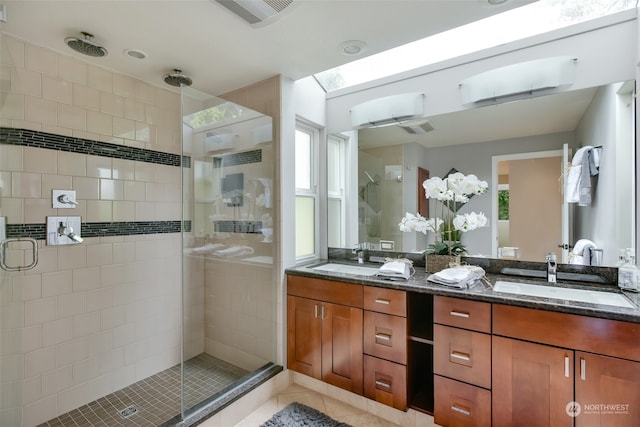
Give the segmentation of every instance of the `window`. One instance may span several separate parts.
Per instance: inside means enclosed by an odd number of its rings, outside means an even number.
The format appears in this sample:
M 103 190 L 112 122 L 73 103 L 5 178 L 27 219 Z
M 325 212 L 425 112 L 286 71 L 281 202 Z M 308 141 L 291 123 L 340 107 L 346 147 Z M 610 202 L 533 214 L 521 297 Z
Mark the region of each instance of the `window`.
M 327 168 L 328 222 L 328 247 L 341 248 L 346 247 L 345 226 L 345 176 L 346 167 L 345 162 L 347 140 L 333 135 L 328 137 L 327 148 Z
M 318 252 L 318 218 L 317 157 L 319 134 L 318 130 L 308 125 L 299 122 L 296 126 L 295 139 L 295 183 L 296 191 L 295 214 L 296 259 L 313 258 Z

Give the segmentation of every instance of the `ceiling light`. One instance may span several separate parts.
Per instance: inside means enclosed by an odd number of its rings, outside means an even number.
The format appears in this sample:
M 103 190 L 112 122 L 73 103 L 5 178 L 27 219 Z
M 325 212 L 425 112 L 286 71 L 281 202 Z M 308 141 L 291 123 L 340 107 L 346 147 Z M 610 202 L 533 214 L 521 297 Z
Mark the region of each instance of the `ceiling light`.
M 488 3 L 492 5 L 498 5 L 506 2 L 508 0 L 488 0 Z
M 339 52 L 344 55 L 349 56 L 354 56 L 359 55 L 365 52 L 367 47 L 366 43 L 362 41 L 358 40 L 349 40 L 340 44 L 338 48 Z
M 142 51 L 135 49 L 126 49 L 122 52 L 128 56 L 137 59 L 145 59 L 148 55 Z

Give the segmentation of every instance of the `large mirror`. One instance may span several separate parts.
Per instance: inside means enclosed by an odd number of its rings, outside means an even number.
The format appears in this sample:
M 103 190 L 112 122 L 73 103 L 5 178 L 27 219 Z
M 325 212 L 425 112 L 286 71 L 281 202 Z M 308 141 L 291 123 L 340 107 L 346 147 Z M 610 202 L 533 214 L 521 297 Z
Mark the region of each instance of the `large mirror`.
M 555 251 L 562 260 L 562 243 L 572 247 L 581 241 L 593 242 L 602 254 L 601 265 L 614 266 L 618 260 L 619 249 L 634 248 L 635 217 L 635 141 L 633 96 L 634 82 L 621 82 L 599 87 L 565 92 L 425 118 L 406 125 L 361 129 L 346 139 L 339 135 L 329 137 L 329 179 L 338 176 L 339 159 L 348 159 L 352 176 L 346 178 L 347 190 L 343 209 L 329 209 L 329 246 L 352 248 L 354 244 L 367 242 L 375 249 L 390 249 L 398 252 L 425 249 L 433 240 L 433 234 L 401 233 L 397 225 L 406 212 L 419 212 L 432 217 L 437 208 L 432 201 L 427 204 L 419 202 L 420 183 L 427 177 L 444 177 L 452 168 L 465 174 L 474 174 L 489 183 L 489 191 L 470 200 L 460 211 L 483 211 L 489 219 L 487 226 L 464 234 L 463 238 L 468 254 L 491 257 L 507 254 L 523 260 L 543 261 L 547 251 Z M 564 168 L 583 146 L 598 147 L 599 173 L 590 179 L 592 201 L 586 206 L 563 202 L 563 178 L 569 173 Z M 574 262 L 573 255 L 565 251 L 564 262 Z M 501 251 L 497 248 L 515 248 L 515 252 Z M 341 142 L 347 155 L 340 157 Z

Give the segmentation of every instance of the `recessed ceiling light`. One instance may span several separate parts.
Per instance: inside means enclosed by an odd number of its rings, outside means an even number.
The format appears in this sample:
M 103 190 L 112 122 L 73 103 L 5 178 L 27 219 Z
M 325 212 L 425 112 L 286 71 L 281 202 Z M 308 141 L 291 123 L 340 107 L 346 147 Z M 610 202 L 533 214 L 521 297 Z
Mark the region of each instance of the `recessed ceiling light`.
M 148 55 L 142 51 L 135 49 L 125 49 L 124 52 L 127 56 L 137 59 L 145 59 Z
M 359 55 L 365 52 L 367 47 L 366 43 L 362 41 L 358 40 L 349 40 L 340 44 L 338 48 L 341 54 L 348 56 L 354 56 Z
M 508 0 L 487 0 L 489 4 L 494 5 L 498 5 L 506 2 Z

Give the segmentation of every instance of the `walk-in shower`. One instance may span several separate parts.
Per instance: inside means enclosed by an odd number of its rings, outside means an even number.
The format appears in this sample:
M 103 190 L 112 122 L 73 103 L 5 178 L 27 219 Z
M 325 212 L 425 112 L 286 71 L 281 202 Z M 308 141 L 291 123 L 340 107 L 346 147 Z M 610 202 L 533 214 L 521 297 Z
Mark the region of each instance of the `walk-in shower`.
M 277 223 L 272 192 L 275 166 L 272 118 L 238 105 L 184 87 L 177 89 L 104 70 L 102 76 L 114 82 L 112 91 L 75 78 L 88 68 L 87 62 L 35 46 L 0 32 L 0 102 L 0 214 L 7 241 L 0 251 L 8 266 L 32 266 L 32 252 L 38 254 L 32 269 L 0 270 L 0 425 L 13 427 L 98 425 L 131 426 L 189 425 L 210 415 L 282 369 L 277 364 L 277 295 L 274 241 L 269 230 Z M 100 116 L 102 126 L 79 117 L 97 117 L 90 103 L 57 104 L 31 93 L 31 104 L 24 102 L 24 77 L 45 81 L 45 71 L 23 60 L 27 51 L 64 65 L 57 79 L 92 100 L 107 99 L 114 101 Z M 80 218 L 81 225 L 63 229 L 80 237 L 71 244 L 55 246 L 47 238 L 47 219 L 58 216 Z M 57 208 L 54 190 L 74 191 L 73 202 Z M 52 104 L 58 114 L 41 116 L 29 108 L 39 102 Z M 31 121 L 24 121 L 24 111 L 29 111 Z

